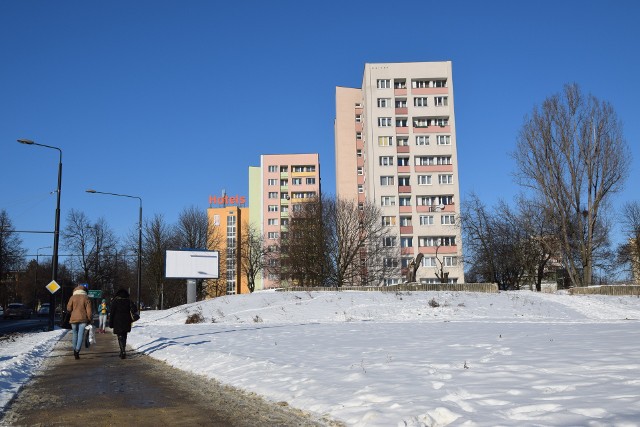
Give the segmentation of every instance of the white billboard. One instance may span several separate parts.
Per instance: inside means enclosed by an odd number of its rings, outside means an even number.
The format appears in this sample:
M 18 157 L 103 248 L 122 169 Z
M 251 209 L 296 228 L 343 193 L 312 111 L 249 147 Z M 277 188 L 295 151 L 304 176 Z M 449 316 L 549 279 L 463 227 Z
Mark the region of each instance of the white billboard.
M 219 278 L 219 255 L 218 251 L 188 250 L 166 250 L 166 265 L 165 278 L 202 279 L 215 279 Z

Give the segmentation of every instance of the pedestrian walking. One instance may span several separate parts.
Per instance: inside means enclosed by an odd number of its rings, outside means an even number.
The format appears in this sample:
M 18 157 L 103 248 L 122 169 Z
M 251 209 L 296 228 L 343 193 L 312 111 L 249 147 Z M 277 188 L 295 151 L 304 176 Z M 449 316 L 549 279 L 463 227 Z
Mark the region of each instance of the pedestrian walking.
M 127 335 L 131 330 L 131 326 L 134 319 L 134 314 L 137 315 L 137 311 L 136 308 L 130 299 L 129 294 L 126 289 L 119 289 L 116 293 L 114 298 L 111 303 L 109 322 L 109 327 L 113 329 L 113 333 L 117 335 L 120 349 L 119 357 L 122 359 L 126 359 L 126 347 Z
M 106 301 L 106 299 L 102 299 L 102 300 L 98 307 L 99 321 L 99 325 L 98 332 L 101 333 L 105 333 L 106 323 L 107 325 L 108 307 Z
M 75 359 L 79 359 L 79 355 L 85 336 L 85 329 L 87 325 L 91 323 L 92 315 L 92 310 L 91 303 L 87 295 L 86 287 L 80 285 L 74 289 L 73 294 L 70 298 L 67 305 L 67 310 L 70 314 L 69 324 L 71 324 L 72 334 L 72 348 Z

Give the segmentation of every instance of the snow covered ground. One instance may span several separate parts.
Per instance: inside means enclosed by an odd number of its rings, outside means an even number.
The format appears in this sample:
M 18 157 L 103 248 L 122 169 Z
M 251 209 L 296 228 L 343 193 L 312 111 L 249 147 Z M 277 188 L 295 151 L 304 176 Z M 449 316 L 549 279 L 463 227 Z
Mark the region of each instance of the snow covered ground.
M 375 292 L 267 292 L 223 297 L 162 311 L 145 311 L 128 338 L 131 347 L 180 369 L 191 371 L 305 410 L 330 417 L 351 426 L 521 426 L 525 425 L 636 426 L 640 424 L 640 301 L 637 297 L 577 296 L 522 291 L 493 294 L 440 292 L 385 293 Z M 0 342 L 0 409 L 17 392 L 60 335 L 60 330 Z M 201 314 L 203 323 L 185 324 L 187 316 Z

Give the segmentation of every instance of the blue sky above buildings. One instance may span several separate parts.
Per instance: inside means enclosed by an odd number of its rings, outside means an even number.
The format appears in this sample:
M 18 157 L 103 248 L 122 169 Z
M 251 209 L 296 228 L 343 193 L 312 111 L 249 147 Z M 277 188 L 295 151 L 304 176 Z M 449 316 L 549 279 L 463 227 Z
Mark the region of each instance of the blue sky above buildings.
M 365 63 L 452 60 L 462 202 L 472 190 L 491 206 L 500 198 L 510 201 L 520 189 L 513 183 L 514 162 L 509 158 L 525 115 L 547 97 L 562 90 L 563 84 L 577 82 L 583 90 L 614 104 L 635 157 L 625 191 L 614 198 L 611 214 L 626 201 L 640 201 L 640 125 L 637 102 L 640 91 L 640 58 L 638 54 L 640 3 L 633 1 L 544 1 L 538 2 L 476 1 L 338 1 L 310 2 L 114 1 L 108 2 L 7 0 L 0 2 L 0 209 L 7 209 L 17 230 L 53 230 L 58 156 L 54 150 L 18 144 L 15 139 L 26 138 L 63 149 L 62 227 L 71 208 L 85 212 L 93 221 L 103 216 L 120 237 L 134 229 L 138 216 L 138 200 L 86 194 L 85 189 L 141 196 L 145 218 L 161 213 L 170 224 L 189 205 L 207 209 L 209 196 L 221 193 L 247 195 L 248 166 L 259 165 L 260 154 L 319 152 L 323 192 L 335 193 L 333 128 L 336 86 L 360 87 Z M 21 235 L 31 254 L 52 243 L 51 235 Z

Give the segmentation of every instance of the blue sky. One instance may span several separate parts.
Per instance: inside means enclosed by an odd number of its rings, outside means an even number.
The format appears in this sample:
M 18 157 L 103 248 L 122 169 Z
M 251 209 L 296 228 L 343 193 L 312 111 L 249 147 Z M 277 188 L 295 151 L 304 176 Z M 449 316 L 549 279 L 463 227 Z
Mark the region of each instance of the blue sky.
M 491 206 L 500 198 L 510 201 L 519 190 L 512 180 L 514 164 L 510 156 L 525 115 L 566 83 L 577 82 L 583 90 L 612 103 L 624 125 L 624 131 L 634 156 L 625 191 L 614 198 L 613 211 L 627 201 L 640 201 L 638 98 L 640 94 L 640 3 L 633 1 L 398 1 L 248 2 L 115 0 L 110 2 L 0 0 L 0 209 L 7 210 L 17 230 L 53 230 L 58 156 L 55 150 L 18 144 L 15 139 L 24 138 L 63 149 L 62 227 L 71 208 L 85 212 L 93 221 L 103 216 L 120 237 L 134 229 L 138 216 L 138 200 L 85 194 L 87 188 L 142 197 L 145 219 L 160 213 L 171 224 L 186 207 L 207 208 L 209 194 L 247 194 L 248 166 L 259 165 L 259 154 L 319 152 L 323 192 L 335 193 L 333 129 L 336 86 L 360 87 L 365 62 L 453 61 L 461 198 L 473 191 Z M 53 242 L 50 234 L 22 234 L 30 255 Z

